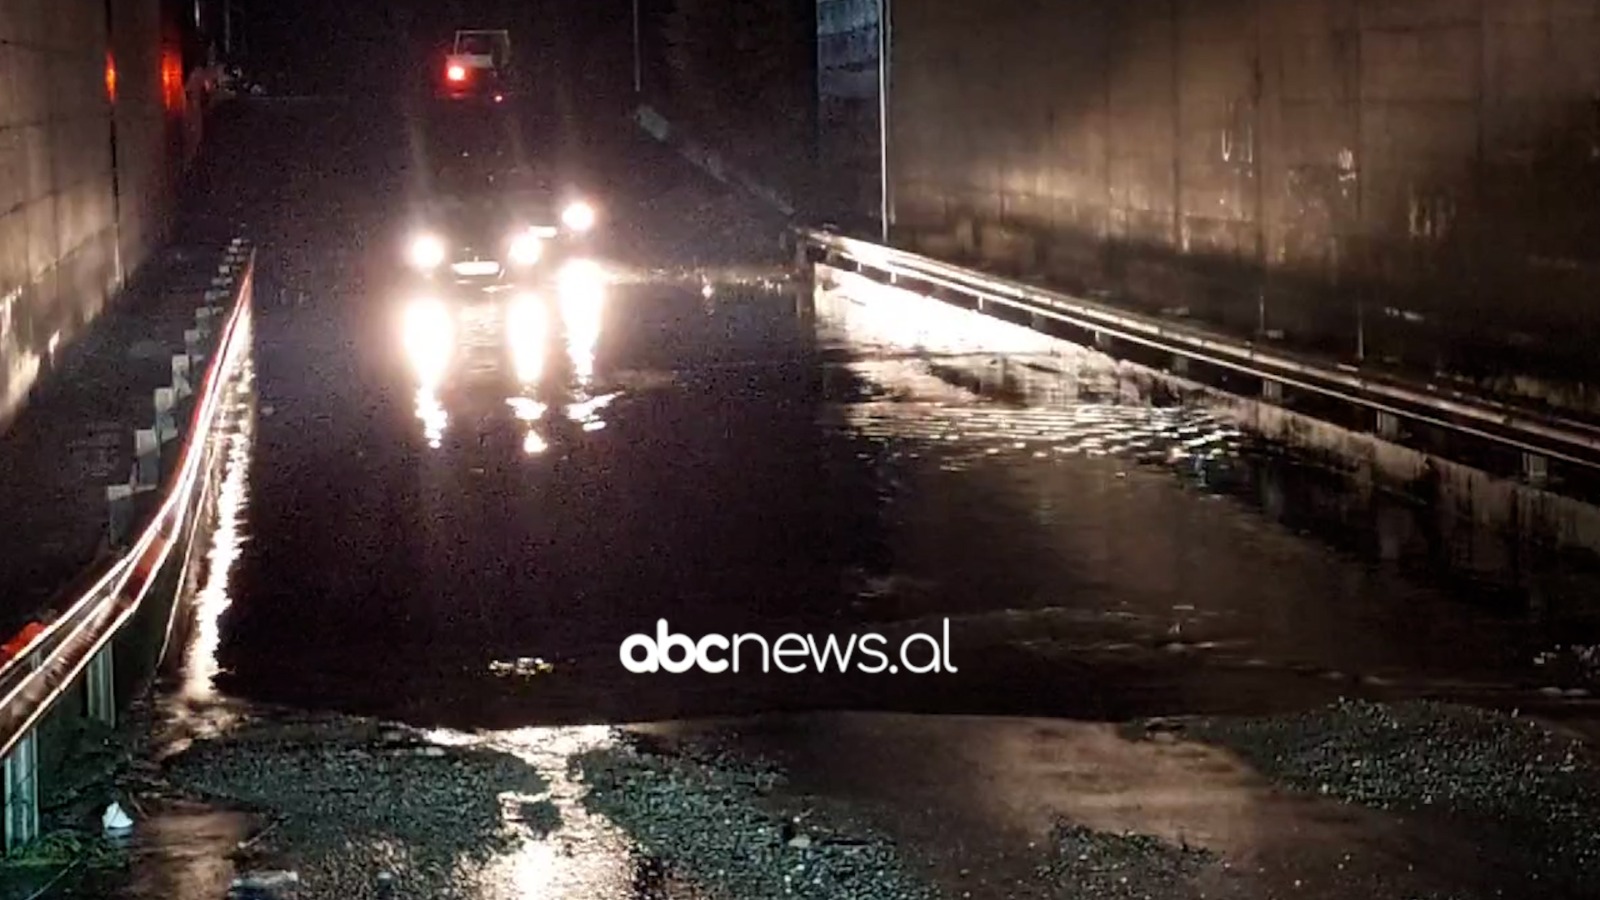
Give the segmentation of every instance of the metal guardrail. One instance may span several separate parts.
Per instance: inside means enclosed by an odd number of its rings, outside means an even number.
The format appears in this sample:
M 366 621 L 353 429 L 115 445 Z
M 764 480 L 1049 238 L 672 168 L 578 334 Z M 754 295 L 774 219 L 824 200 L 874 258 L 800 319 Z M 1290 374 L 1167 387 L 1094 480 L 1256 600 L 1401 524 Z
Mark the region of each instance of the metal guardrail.
M 161 497 L 153 515 L 127 548 L 105 563 L 102 573 L 61 614 L 0 667 L 0 758 L 6 758 L 41 720 L 138 609 L 179 539 L 192 510 L 207 444 L 218 417 L 224 391 L 246 343 L 238 338 L 249 315 L 254 276 L 254 254 L 236 240 L 206 299 L 227 301 L 227 307 L 206 305 L 197 308 L 197 328 L 186 336 L 189 358 L 204 354 L 207 366 L 201 384 L 196 387 L 188 427 L 182 430 L 177 463 L 159 488 Z M 218 313 L 226 314 L 208 354 L 199 348 Z M 162 390 L 158 390 L 155 453 L 160 453 L 162 418 Z M 175 421 L 165 425 L 176 430 Z
M 1225 370 L 1336 399 L 1377 412 L 1468 435 L 1542 458 L 1560 460 L 1600 472 L 1600 426 L 1545 413 L 1442 385 L 1410 382 L 1396 376 L 1368 372 L 1346 364 L 1260 346 L 1190 326 L 1165 321 L 1001 277 L 975 271 L 905 251 L 823 230 L 799 229 L 800 246 L 822 250 L 822 262 L 848 261 L 858 268 L 965 295 L 980 301 L 1005 305 L 1029 314 L 1207 364 Z

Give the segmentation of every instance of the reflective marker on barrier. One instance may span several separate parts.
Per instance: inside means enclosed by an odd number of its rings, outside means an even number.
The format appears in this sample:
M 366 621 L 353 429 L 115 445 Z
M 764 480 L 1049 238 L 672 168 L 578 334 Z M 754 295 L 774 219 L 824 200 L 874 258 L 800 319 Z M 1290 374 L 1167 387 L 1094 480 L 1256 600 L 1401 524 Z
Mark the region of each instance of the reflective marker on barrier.
M 190 376 L 191 369 L 189 356 L 180 354 L 171 356 L 171 385 L 177 398 L 181 400 L 191 396 L 193 392 Z M 186 330 L 185 335 L 186 347 L 188 342 L 188 333 Z
M 171 386 L 154 390 L 154 407 L 155 411 L 154 428 L 160 443 L 167 443 L 178 436 L 178 428 L 175 416 L 176 392 Z
M 152 429 L 140 429 L 135 432 L 135 451 L 137 463 L 136 472 L 136 485 L 141 488 L 153 488 L 159 485 L 160 444 L 156 432 Z
M 132 484 L 109 485 L 106 490 L 109 509 L 109 525 L 108 536 L 112 547 L 121 547 L 126 544 L 132 529 L 134 509 L 133 502 L 134 488 Z

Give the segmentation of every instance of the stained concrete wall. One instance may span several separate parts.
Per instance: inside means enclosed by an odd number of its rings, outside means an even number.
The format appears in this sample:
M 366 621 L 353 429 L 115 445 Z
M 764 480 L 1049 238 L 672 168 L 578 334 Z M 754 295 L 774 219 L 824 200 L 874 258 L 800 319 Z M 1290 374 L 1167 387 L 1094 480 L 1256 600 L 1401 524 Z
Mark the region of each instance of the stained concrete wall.
M 817 180 L 816 187 L 827 195 L 812 199 L 818 212 L 849 222 L 879 223 L 881 216 L 879 88 L 880 0 L 817 0 L 818 140 L 818 162 L 826 177 Z
M 1476 375 L 1496 387 L 1535 387 L 1489 376 L 1522 373 L 1584 381 L 1600 368 L 1588 345 L 1600 328 L 1600 1 L 1580 0 L 1078 0 L 1074 2 L 921 0 L 894 5 L 890 127 L 895 229 L 899 241 L 942 255 L 970 257 L 1148 308 L 1192 315 L 1240 333 L 1316 347 L 1340 356 Z
M 0 7 L 0 424 L 12 418 L 52 356 L 66 346 L 99 313 L 126 276 L 139 265 L 159 239 L 170 188 L 167 133 L 161 94 L 159 0 L 112 0 L 109 24 L 106 0 L 9 0 Z M 115 109 L 108 95 L 108 50 L 114 54 L 117 75 Z M 118 126 L 114 167 L 112 139 L 113 118 Z

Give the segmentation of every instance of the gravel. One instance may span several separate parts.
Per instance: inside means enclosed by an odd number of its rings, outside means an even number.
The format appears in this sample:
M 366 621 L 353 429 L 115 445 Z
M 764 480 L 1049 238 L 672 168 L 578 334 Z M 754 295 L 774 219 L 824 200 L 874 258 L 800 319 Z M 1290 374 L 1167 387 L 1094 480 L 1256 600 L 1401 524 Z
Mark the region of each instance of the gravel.
M 1488 711 L 1429 702 L 1390 705 L 1344 700 L 1327 708 L 1297 715 L 1266 718 L 1205 720 L 1189 726 L 1191 736 L 1234 749 L 1265 775 L 1289 786 L 1384 810 L 1437 812 L 1470 824 L 1485 848 L 1506 855 L 1512 864 L 1558 896 L 1600 896 L 1600 824 L 1593 812 L 1600 807 L 1600 769 L 1592 748 L 1575 738 L 1561 735 L 1535 721 Z
M 775 793 L 785 782 L 776 770 L 762 763 L 719 754 L 667 754 L 627 745 L 592 751 L 572 759 L 573 770 L 587 783 L 584 806 L 613 820 L 649 855 L 719 895 L 744 900 L 774 897 L 869 900 L 922 900 L 938 894 L 906 872 L 894 843 L 866 829 L 831 826 L 805 814 L 793 815 Z
M 1052 835 L 1053 858 L 1041 868 L 1040 876 L 1058 887 L 1060 898 L 1080 898 L 1098 900 L 1144 900 L 1150 898 L 1177 900 L 1192 893 L 1190 880 L 1206 867 L 1220 861 L 1215 855 L 1201 849 L 1173 846 L 1153 837 L 1135 834 L 1119 835 L 1096 831 L 1068 822 L 1058 824 Z
M 382 896 L 378 882 L 388 872 L 402 897 L 456 897 L 469 888 L 475 868 L 558 826 L 558 812 L 542 795 L 548 784 L 526 761 L 490 749 L 436 746 L 405 730 L 331 726 L 294 729 L 279 736 L 246 731 L 196 743 L 167 762 L 167 778 L 174 787 L 258 809 L 274 818 L 242 869 L 293 869 L 300 877 L 295 897 L 361 898 Z

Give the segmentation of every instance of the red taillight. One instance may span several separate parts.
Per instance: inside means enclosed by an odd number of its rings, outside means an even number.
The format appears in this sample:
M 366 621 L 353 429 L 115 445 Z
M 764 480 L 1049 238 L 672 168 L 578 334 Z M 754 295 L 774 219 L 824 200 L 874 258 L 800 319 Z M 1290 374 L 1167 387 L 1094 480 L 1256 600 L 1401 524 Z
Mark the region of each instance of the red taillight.
M 452 64 L 447 69 L 446 76 L 449 81 L 454 82 L 461 82 L 466 80 L 467 73 L 464 66 Z

